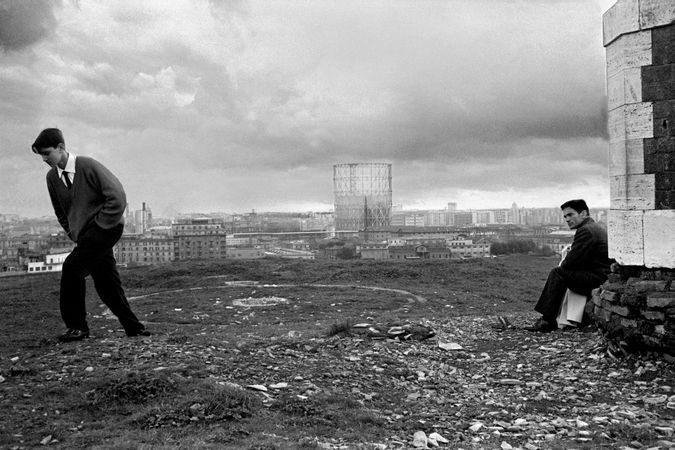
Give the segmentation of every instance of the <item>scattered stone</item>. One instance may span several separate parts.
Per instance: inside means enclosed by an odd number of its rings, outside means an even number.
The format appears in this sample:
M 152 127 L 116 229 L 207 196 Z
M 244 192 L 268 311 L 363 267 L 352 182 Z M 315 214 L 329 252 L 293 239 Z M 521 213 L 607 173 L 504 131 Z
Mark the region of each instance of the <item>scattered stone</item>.
M 415 448 L 428 448 L 428 442 L 427 437 L 424 431 L 418 431 L 414 433 L 413 438 L 412 446 Z
M 668 396 L 664 395 L 660 395 L 656 396 L 653 396 L 644 398 L 644 402 L 648 404 L 659 404 L 667 402 L 668 398 Z
M 478 432 L 483 426 L 483 423 L 479 422 L 477 422 L 469 427 L 469 431 L 470 430 L 474 432 Z
M 463 348 L 460 344 L 456 343 L 450 343 L 452 342 L 447 343 L 443 342 L 438 342 L 438 347 L 444 350 L 448 351 L 459 350 L 463 350 Z
M 450 442 L 449 441 L 437 432 L 432 432 L 428 437 L 428 439 L 432 439 L 437 442 L 446 444 Z
M 283 389 L 288 387 L 288 383 L 282 382 L 274 384 L 273 384 L 269 386 L 271 389 Z
M 247 385 L 246 387 L 250 389 L 260 391 L 266 392 L 269 390 L 263 385 L 256 384 L 252 385 Z
M 47 435 L 49 436 L 44 437 L 40 442 L 41 445 L 49 445 L 52 440 L 52 435 Z

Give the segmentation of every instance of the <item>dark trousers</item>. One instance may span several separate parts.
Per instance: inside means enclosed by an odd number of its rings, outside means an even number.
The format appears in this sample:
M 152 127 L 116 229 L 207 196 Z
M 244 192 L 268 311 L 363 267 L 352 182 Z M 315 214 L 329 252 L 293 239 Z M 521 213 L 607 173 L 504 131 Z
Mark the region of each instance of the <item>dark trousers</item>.
M 567 289 L 569 289 L 579 294 L 589 296 L 593 289 L 601 285 L 607 278 L 599 274 L 588 272 L 567 270 L 560 267 L 556 267 L 550 272 L 539 299 L 534 309 L 541 314 L 546 319 L 554 322 L 558 314 Z
M 86 277 L 91 274 L 97 292 L 102 301 L 119 320 L 127 333 L 133 333 L 145 329 L 132 311 L 123 291 L 112 248 L 122 235 L 123 229 L 123 223 L 111 229 L 105 230 L 93 224 L 79 237 L 77 245 L 64 262 L 62 270 L 60 297 L 60 307 L 62 318 L 67 328 L 73 328 L 88 331 L 85 300 L 86 288 Z

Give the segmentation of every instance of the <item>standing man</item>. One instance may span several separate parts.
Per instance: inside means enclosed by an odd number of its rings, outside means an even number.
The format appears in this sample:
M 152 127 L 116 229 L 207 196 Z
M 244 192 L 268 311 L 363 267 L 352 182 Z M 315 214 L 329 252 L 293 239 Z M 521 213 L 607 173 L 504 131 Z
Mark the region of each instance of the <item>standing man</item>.
M 86 277 L 91 274 L 97 293 L 103 302 L 119 320 L 128 336 L 147 336 L 151 335 L 131 310 L 122 287 L 112 248 L 122 235 L 124 224 L 123 214 L 126 207 L 126 196 L 120 181 L 104 166 L 90 157 L 76 156 L 67 152 L 62 132 L 55 128 L 47 128 L 40 133 L 32 146 L 32 151 L 40 156 L 51 168 L 46 177 L 48 190 L 57 219 L 71 240 L 77 245 L 63 263 L 60 291 L 60 311 L 67 330 L 58 340 L 65 342 L 81 340 L 89 336 L 85 305 Z
M 536 323 L 526 329 L 530 331 L 549 332 L 558 328 L 556 319 L 562 304 L 567 289 L 585 296 L 589 296 L 592 290 L 606 281 L 611 261 L 608 256 L 607 233 L 604 227 L 597 223 L 591 218 L 587 204 L 583 199 L 566 201 L 561 207 L 564 218 L 570 229 L 576 230 L 570 251 L 560 265 L 552 270 L 549 275 L 540 297 L 534 309 L 543 315 Z

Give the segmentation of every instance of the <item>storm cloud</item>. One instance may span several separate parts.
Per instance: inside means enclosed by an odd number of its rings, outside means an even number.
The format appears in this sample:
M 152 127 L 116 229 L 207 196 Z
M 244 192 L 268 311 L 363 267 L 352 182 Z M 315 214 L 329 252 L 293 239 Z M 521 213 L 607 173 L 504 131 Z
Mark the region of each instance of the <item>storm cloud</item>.
M 50 35 L 56 26 L 56 21 L 52 9 L 59 3 L 55 0 L 1 0 L 0 5 L 0 47 L 6 51 L 19 50 L 29 47 Z
M 487 1 L 243 1 L 237 2 L 133 0 L 102 1 L 82 0 L 75 2 L 0 2 L 0 112 L 3 149 L 15 168 L 10 180 L 15 189 L 0 193 L 0 211 L 49 214 L 48 200 L 41 188 L 44 167 L 25 150 L 41 128 L 55 125 L 63 129 L 71 152 L 95 156 L 113 169 L 125 184 L 132 210 L 145 201 L 160 215 L 182 210 L 223 211 L 308 208 L 325 209 L 332 207 L 332 164 L 372 161 L 393 163 L 394 202 L 411 207 L 441 207 L 452 200 L 465 208 L 508 206 L 514 201 L 529 207 L 559 204 L 558 197 L 586 196 L 591 203 L 608 205 L 606 106 L 601 17 L 610 0 L 524 1 L 491 0 Z

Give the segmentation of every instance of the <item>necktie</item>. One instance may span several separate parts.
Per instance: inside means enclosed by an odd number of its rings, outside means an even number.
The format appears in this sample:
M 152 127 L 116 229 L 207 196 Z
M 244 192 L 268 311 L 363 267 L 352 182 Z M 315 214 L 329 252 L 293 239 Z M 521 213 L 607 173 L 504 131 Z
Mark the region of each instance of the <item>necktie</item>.
M 72 187 L 72 183 L 66 171 L 63 171 L 62 175 L 64 179 L 66 185 L 68 189 L 71 189 Z

